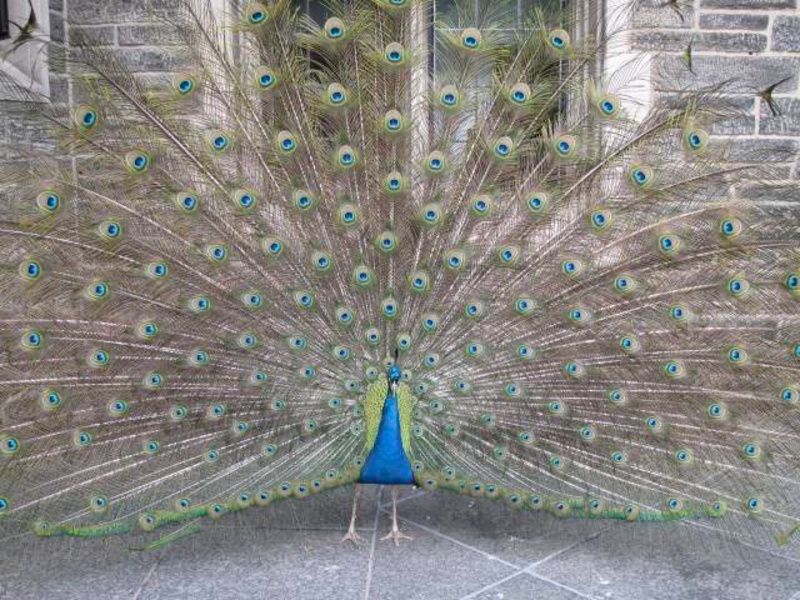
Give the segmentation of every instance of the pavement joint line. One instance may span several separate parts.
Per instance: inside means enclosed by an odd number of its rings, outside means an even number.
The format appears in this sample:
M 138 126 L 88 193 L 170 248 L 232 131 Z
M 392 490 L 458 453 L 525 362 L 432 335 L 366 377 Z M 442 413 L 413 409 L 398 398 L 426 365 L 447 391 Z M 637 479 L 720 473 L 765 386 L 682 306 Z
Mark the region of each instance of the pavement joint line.
M 373 530 L 371 540 L 371 546 L 368 560 L 365 587 L 364 596 L 364 600 L 369 600 L 374 563 L 374 559 L 378 529 L 378 524 L 381 511 L 381 501 L 383 489 L 382 485 L 378 492 L 376 503 L 376 508 L 373 523 Z
M 397 500 L 397 505 L 398 505 L 408 500 L 410 500 L 426 495 L 425 491 L 419 491 L 415 493 Z M 381 504 L 381 509 L 384 510 L 393 505 L 390 503 Z
M 132 600 L 138 600 L 144 589 L 147 584 L 157 569 L 159 564 L 159 559 L 156 559 L 153 563 L 151 567 L 132 597 Z
M 563 553 L 587 542 L 598 538 L 601 534 L 610 528 L 606 527 L 601 530 L 590 535 L 581 540 L 576 541 L 552 553 L 545 557 L 531 563 L 522 569 L 487 585 L 478 590 L 460 598 L 459 600 L 469 600 L 493 588 L 519 576 L 525 574 L 530 575 L 538 579 L 542 578 L 532 570 L 545 562 Z M 549 580 L 548 583 L 553 583 Z

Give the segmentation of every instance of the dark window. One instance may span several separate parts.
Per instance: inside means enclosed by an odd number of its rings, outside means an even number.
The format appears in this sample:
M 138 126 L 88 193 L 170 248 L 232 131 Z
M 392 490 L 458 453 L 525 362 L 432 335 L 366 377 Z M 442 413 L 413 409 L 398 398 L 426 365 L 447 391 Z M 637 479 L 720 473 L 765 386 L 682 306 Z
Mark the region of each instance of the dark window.
M 8 16 L 8 0 L 0 0 L 0 39 L 6 39 L 10 37 L 9 25 Z

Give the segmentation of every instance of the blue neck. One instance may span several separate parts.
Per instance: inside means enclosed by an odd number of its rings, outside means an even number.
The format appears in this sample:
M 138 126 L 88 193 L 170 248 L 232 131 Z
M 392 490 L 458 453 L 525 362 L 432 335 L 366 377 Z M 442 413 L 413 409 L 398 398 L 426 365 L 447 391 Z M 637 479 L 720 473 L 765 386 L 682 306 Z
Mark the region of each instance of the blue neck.
M 398 401 L 394 392 L 390 390 L 384 402 L 381 420 L 375 443 L 362 468 L 359 479 L 359 483 L 371 483 L 388 485 L 395 484 L 414 484 L 414 477 L 412 467 L 403 449 L 402 443 L 398 405 Z

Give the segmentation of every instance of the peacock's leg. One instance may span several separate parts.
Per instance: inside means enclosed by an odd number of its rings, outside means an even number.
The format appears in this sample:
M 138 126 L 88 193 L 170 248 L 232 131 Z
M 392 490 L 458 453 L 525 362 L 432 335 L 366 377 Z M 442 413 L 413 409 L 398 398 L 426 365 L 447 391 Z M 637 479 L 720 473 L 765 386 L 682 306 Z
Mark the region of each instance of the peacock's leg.
M 397 516 L 397 499 L 399 490 L 399 486 L 392 486 L 392 530 L 381 540 L 392 539 L 397 547 L 398 545 L 399 547 L 400 539 L 414 540 L 412 537 L 401 532 L 398 525 Z
M 356 547 L 365 540 L 356 531 L 355 525 L 356 521 L 357 505 L 357 501 L 361 490 L 360 485 L 356 482 L 354 489 L 354 497 L 351 518 L 349 528 L 346 534 L 342 539 L 341 542 L 348 540 L 352 542 Z

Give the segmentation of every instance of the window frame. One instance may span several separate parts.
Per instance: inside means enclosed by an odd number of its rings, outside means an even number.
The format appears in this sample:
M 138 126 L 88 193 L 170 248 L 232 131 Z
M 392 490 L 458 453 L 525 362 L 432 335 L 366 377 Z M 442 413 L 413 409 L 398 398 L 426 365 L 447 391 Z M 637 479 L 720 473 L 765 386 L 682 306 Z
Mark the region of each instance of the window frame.
M 13 45 L 15 33 L 19 29 L 15 24 L 26 23 L 29 16 L 29 0 L 0 0 L 6 9 L 9 34 L 5 39 L 0 39 L 0 76 L 4 81 L 4 85 L 0 86 L 0 101 L 6 100 L 11 101 L 23 98 L 28 101 L 48 101 L 50 97 L 50 87 L 49 83 L 50 71 L 46 45 L 50 38 L 49 0 L 31 0 L 36 17 L 36 36 L 40 41 L 35 40 L 22 45 L 10 55 L 4 58 L 4 53 Z M 19 89 L 14 90 L 8 83 L 11 83 Z

